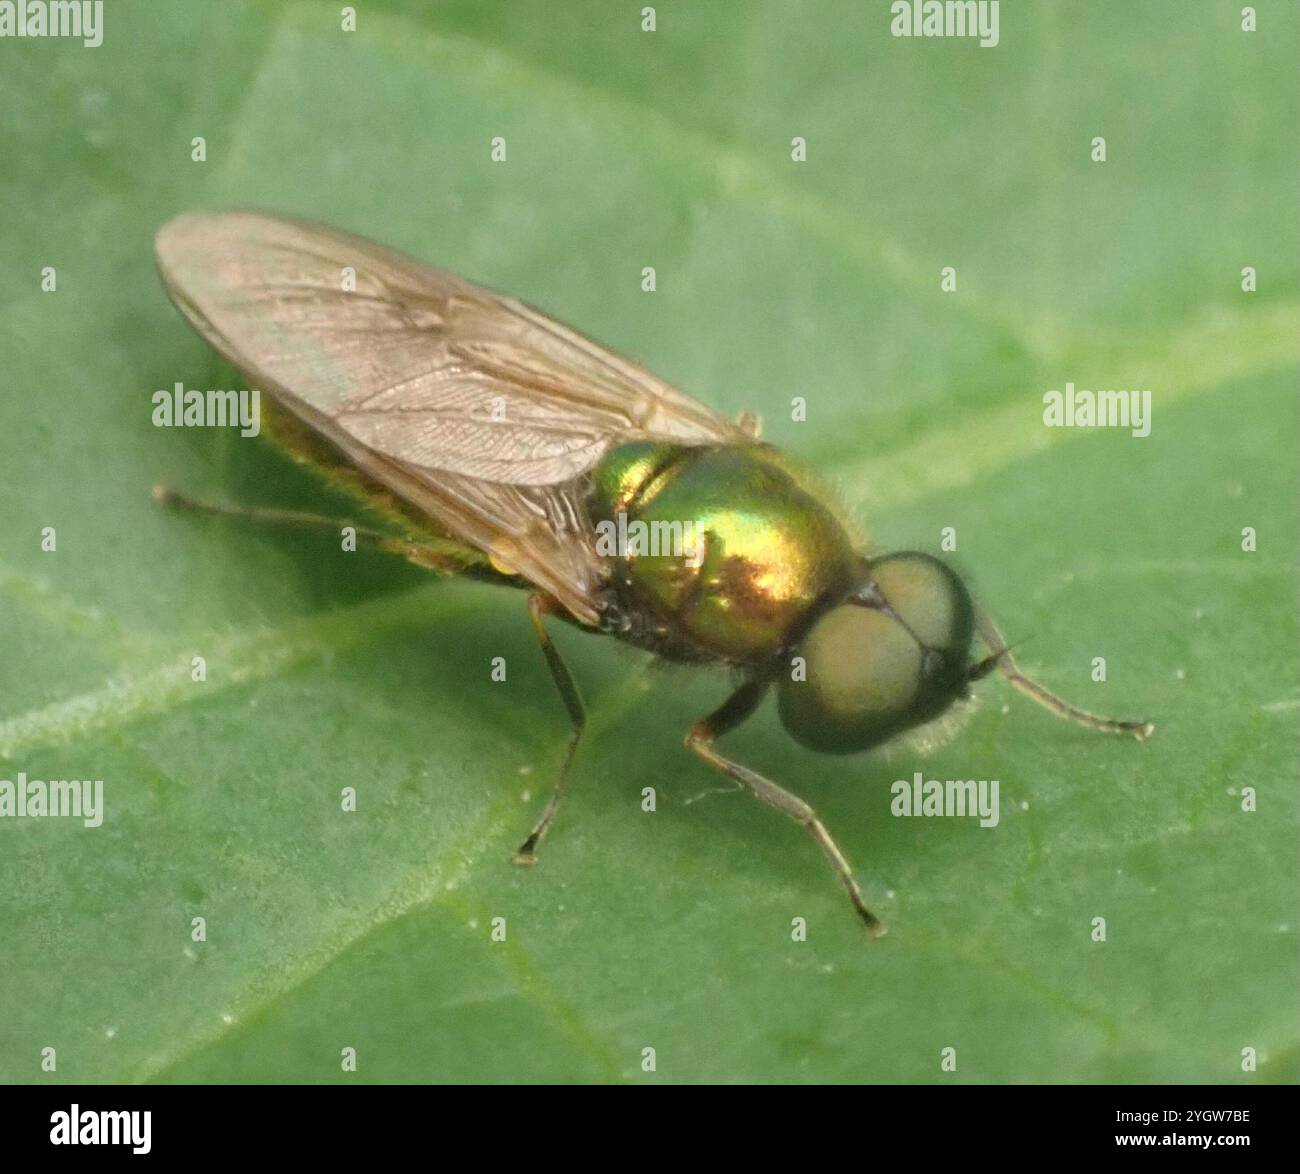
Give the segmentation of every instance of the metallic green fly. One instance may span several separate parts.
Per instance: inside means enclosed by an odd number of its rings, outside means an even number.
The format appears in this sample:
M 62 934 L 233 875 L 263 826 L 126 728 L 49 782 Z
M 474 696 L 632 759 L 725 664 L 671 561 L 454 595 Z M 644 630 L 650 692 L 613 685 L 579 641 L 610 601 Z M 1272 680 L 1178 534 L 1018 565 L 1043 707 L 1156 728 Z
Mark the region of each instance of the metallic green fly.
M 162 227 L 155 241 L 160 272 L 173 300 L 197 330 L 272 399 L 271 433 L 291 454 L 351 488 L 415 539 L 372 529 L 360 533 L 372 545 L 438 572 L 460 574 L 527 590 L 531 622 L 573 728 L 550 802 L 514 859 L 530 864 L 556 813 L 585 721 L 579 690 L 543 624 L 549 614 L 679 662 L 732 666 L 743 680 L 724 703 L 689 729 L 685 743 L 695 754 L 807 829 L 832 864 L 867 928 L 882 933 L 835 841 L 806 802 L 714 748 L 775 687 L 782 722 L 793 737 L 814 751 L 861 752 L 942 715 L 993 669 L 1051 711 L 1099 731 L 1149 737 L 1150 722 L 1100 718 L 1066 703 L 1020 672 L 1000 633 L 950 568 L 926 554 L 862 552 L 806 472 L 759 438 L 754 416 L 728 421 L 636 365 L 527 306 L 363 239 L 317 225 L 256 213 L 186 213 Z M 345 524 L 313 515 L 194 502 L 160 488 L 159 500 L 276 523 Z M 663 550 L 626 540 L 629 532 L 674 537 L 688 524 L 695 540 Z M 977 636 L 988 655 L 972 657 Z

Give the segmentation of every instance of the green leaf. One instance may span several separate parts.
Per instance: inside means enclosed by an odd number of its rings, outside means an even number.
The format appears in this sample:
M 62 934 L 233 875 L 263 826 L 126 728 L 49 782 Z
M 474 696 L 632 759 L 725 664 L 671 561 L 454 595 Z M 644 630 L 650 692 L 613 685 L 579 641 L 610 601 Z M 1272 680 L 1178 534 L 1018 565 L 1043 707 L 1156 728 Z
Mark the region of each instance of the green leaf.
M 891 37 L 886 6 L 660 2 L 656 33 L 641 32 L 640 5 L 370 2 L 345 34 L 336 5 L 122 2 L 107 7 L 102 48 L 52 40 L 4 42 L 3 341 L 0 778 L 103 778 L 107 816 L 96 830 L 73 820 L 0 818 L 0 1078 L 9 1081 L 1287 1081 L 1297 1079 L 1297 472 L 1300 293 L 1293 4 L 1258 2 L 1259 32 L 1241 32 L 1238 4 L 1003 4 L 999 44 Z M 149 423 L 157 388 L 243 386 L 169 307 L 152 267 L 152 232 L 178 210 L 243 204 L 324 219 L 518 295 L 631 355 L 721 410 L 762 412 L 769 437 L 829 477 L 881 547 L 937 549 L 942 527 L 956 527 L 960 567 L 1043 683 L 1092 708 L 1157 721 L 1147 745 L 1064 725 L 991 678 L 971 718 L 940 750 L 820 759 L 790 743 L 769 706 L 724 747 L 811 801 L 841 843 L 891 935 L 867 942 L 819 854 L 797 827 L 728 786 L 682 748 L 682 733 L 729 688 L 723 672 L 656 669 L 644 655 L 560 625 L 556 635 L 592 713 L 567 800 L 535 870 L 513 869 L 508 857 L 541 809 L 568 732 L 517 593 L 431 577 L 319 537 L 157 510 L 153 482 L 223 499 L 337 513 L 349 505 L 263 442 Z M 1042 393 L 1065 385 L 1152 389 L 1152 434 L 1043 426 Z M 891 817 L 891 783 L 923 776 L 1000 780 L 1001 822 Z

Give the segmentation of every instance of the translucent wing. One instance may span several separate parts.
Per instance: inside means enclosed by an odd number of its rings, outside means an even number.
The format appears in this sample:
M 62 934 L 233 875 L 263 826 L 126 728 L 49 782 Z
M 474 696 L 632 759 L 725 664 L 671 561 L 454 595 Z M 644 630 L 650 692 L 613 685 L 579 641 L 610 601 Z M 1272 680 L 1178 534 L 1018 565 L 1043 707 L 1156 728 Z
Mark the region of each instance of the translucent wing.
M 160 271 L 172 298 L 209 342 L 269 394 L 333 442 L 364 471 L 382 481 L 450 533 L 492 554 L 555 595 L 583 622 L 592 623 L 604 567 L 592 548 L 577 482 L 614 443 L 643 438 L 690 444 L 747 442 L 748 434 L 629 361 L 521 303 L 357 237 L 317 225 L 250 212 L 184 214 L 161 228 L 156 243 Z

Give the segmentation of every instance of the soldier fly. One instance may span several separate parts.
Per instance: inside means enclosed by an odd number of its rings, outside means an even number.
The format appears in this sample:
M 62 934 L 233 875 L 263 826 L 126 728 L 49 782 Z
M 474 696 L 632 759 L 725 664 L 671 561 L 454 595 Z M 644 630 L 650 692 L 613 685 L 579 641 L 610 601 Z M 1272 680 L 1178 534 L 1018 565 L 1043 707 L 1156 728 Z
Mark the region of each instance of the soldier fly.
M 1096 730 L 1147 739 L 1154 727 L 1146 721 L 1100 718 L 1063 701 L 1021 672 L 996 626 L 946 564 L 917 552 L 875 554 L 855 548 L 849 529 L 799 466 L 760 439 L 756 416 L 725 419 L 632 362 L 520 302 L 360 238 L 318 225 L 255 212 L 185 213 L 163 226 L 156 238 L 157 263 L 170 296 L 202 337 L 267 393 L 273 408 L 269 431 L 292 455 L 352 488 L 408 535 L 359 530 L 369 544 L 436 572 L 468 576 L 526 590 L 529 618 L 573 728 L 549 802 L 514 859 L 531 864 L 561 802 L 585 720 L 580 691 L 545 626 L 548 615 L 621 640 L 671 661 L 731 666 L 742 681 L 721 706 L 692 725 L 684 741 L 697 756 L 805 828 L 828 859 L 869 931 L 884 932 L 865 902 L 846 858 L 810 805 L 769 779 L 719 752 L 715 742 L 747 719 L 774 687 L 783 725 L 806 748 L 829 753 L 861 752 L 940 716 L 992 670 L 1057 715 Z M 621 516 L 646 523 L 696 520 L 703 546 L 692 553 L 598 552 L 595 527 Z M 314 515 L 195 501 L 160 487 L 160 501 L 269 522 L 334 527 L 345 523 Z M 973 658 L 976 637 L 988 654 Z

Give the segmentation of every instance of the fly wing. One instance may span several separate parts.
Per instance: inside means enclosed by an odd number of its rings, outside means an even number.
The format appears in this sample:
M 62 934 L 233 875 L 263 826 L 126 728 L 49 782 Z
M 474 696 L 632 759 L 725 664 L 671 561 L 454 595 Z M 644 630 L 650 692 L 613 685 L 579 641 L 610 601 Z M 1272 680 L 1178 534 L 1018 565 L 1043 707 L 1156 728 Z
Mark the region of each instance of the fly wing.
M 747 442 L 749 434 L 639 367 L 515 299 L 496 294 L 371 242 L 322 226 L 252 212 L 186 213 L 163 226 L 156 239 L 159 268 L 172 299 L 213 346 L 281 403 L 336 444 L 350 459 L 422 510 L 448 532 L 485 550 L 558 597 L 581 621 L 595 622 L 594 594 L 602 579 L 602 561 L 594 554 L 576 483 L 613 444 L 639 438 L 691 444 Z

